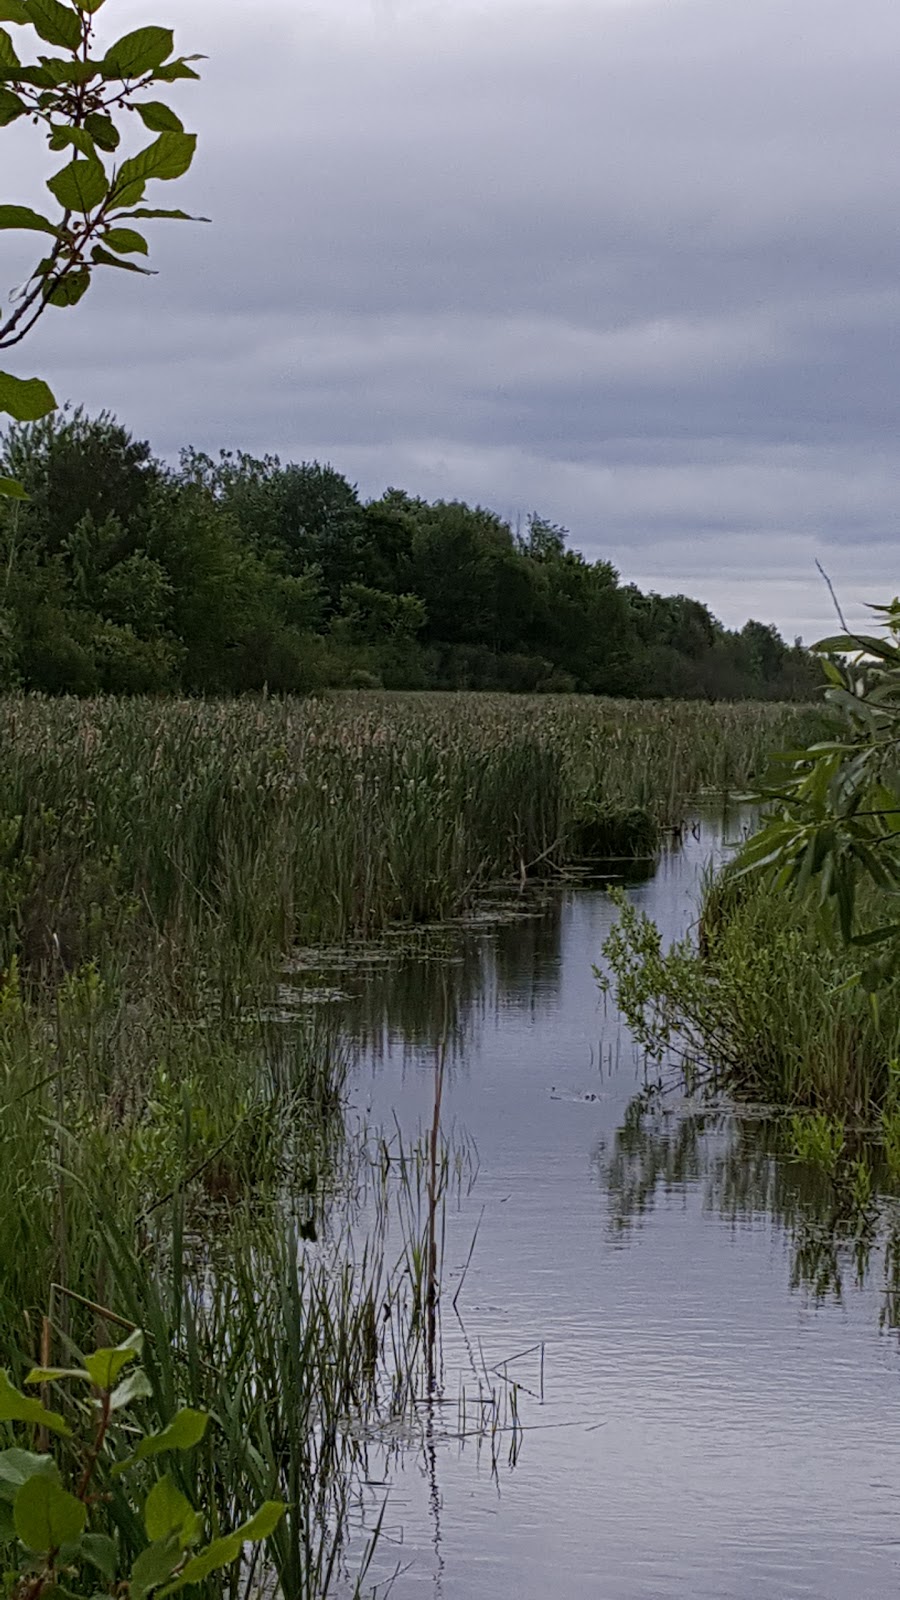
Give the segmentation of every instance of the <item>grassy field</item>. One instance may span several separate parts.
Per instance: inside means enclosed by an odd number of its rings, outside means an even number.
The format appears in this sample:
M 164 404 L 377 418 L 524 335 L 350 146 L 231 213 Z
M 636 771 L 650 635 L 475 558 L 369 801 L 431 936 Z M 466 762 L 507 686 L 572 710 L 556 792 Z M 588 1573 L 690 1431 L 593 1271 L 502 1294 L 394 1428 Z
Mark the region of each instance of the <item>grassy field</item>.
M 809 732 L 813 714 L 775 705 L 734 707 L 484 696 L 395 696 L 363 693 L 303 702 L 66 701 L 19 698 L 0 702 L 0 1364 L 18 1379 L 41 1352 L 57 1361 L 134 1323 L 147 1329 L 152 1396 L 143 1402 L 146 1427 L 158 1426 L 178 1400 L 213 1411 L 217 1427 L 185 1487 L 226 1528 L 268 1496 L 291 1504 L 270 1553 L 281 1594 L 315 1600 L 329 1592 L 340 1569 L 346 1513 L 363 1466 L 366 1417 L 405 1406 L 422 1380 L 428 1321 L 428 1234 L 452 1165 L 449 1151 L 375 1151 L 346 1141 L 341 1066 L 312 1027 L 286 1029 L 270 1019 L 272 973 L 290 947 L 449 915 L 494 880 L 552 873 L 583 852 L 647 850 L 705 793 L 742 789 L 771 748 Z M 253 1574 L 239 1568 L 211 1594 L 250 1595 Z M 140 1535 L 114 1495 L 108 1512 L 124 1544 Z

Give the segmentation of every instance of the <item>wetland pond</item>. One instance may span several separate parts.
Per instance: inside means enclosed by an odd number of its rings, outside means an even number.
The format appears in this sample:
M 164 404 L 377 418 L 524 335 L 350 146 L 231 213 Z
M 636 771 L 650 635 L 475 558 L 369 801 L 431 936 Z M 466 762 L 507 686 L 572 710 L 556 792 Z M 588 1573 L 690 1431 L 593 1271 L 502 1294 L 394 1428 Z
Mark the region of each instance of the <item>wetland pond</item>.
M 866 1243 L 835 1240 L 827 1223 L 827 1181 L 782 1155 L 775 1120 L 759 1111 L 708 1107 L 675 1096 L 641 1109 L 644 1069 L 611 1000 L 601 995 L 593 971 L 616 911 L 603 887 L 585 884 L 523 897 L 513 913 L 389 940 L 367 959 L 324 959 L 290 979 L 307 1001 L 318 1000 L 351 1053 L 350 1115 L 411 1137 L 430 1123 L 440 1039 L 447 1040 L 442 1128 L 463 1155 L 446 1213 L 440 1382 L 406 1437 L 371 1441 L 365 1520 L 385 1514 L 370 1579 L 393 1580 L 394 1600 L 431 1595 L 453 1600 L 881 1600 L 900 1592 L 900 1364 L 891 1287 L 896 1256 L 887 1204 Z M 628 891 L 672 938 L 695 917 L 703 869 L 726 848 L 722 828 L 706 820 Z M 494 1391 L 505 1432 L 477 1434 L 478 1389 Z

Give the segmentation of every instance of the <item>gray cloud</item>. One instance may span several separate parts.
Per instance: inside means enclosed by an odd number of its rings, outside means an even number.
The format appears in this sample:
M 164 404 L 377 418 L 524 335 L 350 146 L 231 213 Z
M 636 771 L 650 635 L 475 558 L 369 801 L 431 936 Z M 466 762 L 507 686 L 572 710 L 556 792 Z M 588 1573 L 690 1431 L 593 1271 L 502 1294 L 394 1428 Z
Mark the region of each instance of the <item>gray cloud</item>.
M 195 0 L 179 22 L 179 45 L 211 52 L 202 83 L 180 92 L 186 116 L 202 135 L 197 164 L 177 202 L 215 217 L 213 228 L 162 227 L 154 239 L 155 280 L 103 282 L 77 312 L 53 314 L 21 360 L 75 399 L 109 407 L 168 454 L 187 441 L 330 459 L 370 494 L 396 482 L 419 492 L 476 498 L 514 517 L 535 508 L 571 527 L 575 543 L 646 585 L 695 592 L 731 623 L 756 613 L 808 636 L 831 627 L 827 597 L 813 567 L 817 554 L 837 578 L 851 610 L 895 587 L 899 293 L 896 218 L 900 17 L 892 0 L 865 0 L 850 13 L 843 0 L 668 0 L 445 3 L 257 0 L 252 16 L 234 0 Z M 15 130 L 16 196 L 34 201 L 38 173 L 24 132 Z M 108 0 L 123 29 L 159 11 L 142 0 Z

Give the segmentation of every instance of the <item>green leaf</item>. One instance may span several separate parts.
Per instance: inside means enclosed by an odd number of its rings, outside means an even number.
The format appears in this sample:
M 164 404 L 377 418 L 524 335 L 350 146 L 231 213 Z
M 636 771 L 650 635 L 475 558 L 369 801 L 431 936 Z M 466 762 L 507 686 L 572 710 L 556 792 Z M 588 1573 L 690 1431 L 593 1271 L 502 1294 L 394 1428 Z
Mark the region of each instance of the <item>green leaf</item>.
M 58 0 L 28 0 L 26 19 L 33 25 L 39 36 L 51 44 L 73 51 L 77 50 L 82 40 L 82 26 L 77 14 Z
M 850 654 L 866 652 L 884 660 L 897 661 L 897 649 L 883 639 L 865 634 L 852 635 L 846 634 L 827 638 L 817 642 L 811 647 L 813 651 L 824 653 L 845 653 Z
M 271 1536 L 286 1511 L 285 1504 L 278 1502 L 265 1502 L 255 1516 L 229 1534 L 214 1541 L 190 1560 L 176 1579 L 159 1591 L 159 1600 L 192 1584 L 200 1584 L 213 1572 L 229 1566 L 239 1558 L 246 1543 L 259 1542 Z
M 152 101 L 137 105 L 134 107 L 147 129 L 153 132 L 183 132 L 184 128 L 180 118 L 165 103 Z
M 32 1552 L 41 1554 L 56 1550 L 62 1545 L 79 1539 L 85 1527 L 87 1512 L 85 1505 L 61 1487 L 58 1481 L 45 1474 L 37 1474 L 27 1480 L 18 1493 L 14 1505 L 14 1522 L 18 1537 Z
M 44 1474 L 58 1479 L 58 1468 L 53 1458 L 45 1454 L 37 1454 L 13 1447 L 0 1453 L 0 1500 L 13 1501 L 20 1487 L 33 1476 Z
M 148 1538 L 153 1542 L 167 1541 L 173 1536 L 177 1538 L 182 1549 L 196 1542 L 202 1530 L 202 1516 L 193 1507 L 168 1474 L 158 1480 L 148 1495 L 144 1507 L 144 1521 Z
M 26 103 L 16 94 L 12 91 L 4 88 L 0 88 L 0 127 L 8 126 L 27 111 Z
M 146 1374 L 139 1369 L 127 1377 L 114 1389 L 110 1398 L 110 1404 L 113 1411 L 120 1410 L 139 1399 L 152 1397 L 152 1386 Z
M 172 82 L 181 79 L 199 79 L 199 74 L 190 67 L 187 63 L 194 60 L 204 60 L 205 56 L 195 54 L 187 57 L 180 58 L 174 62 L 159 68 L 154 75 L 158 81 Z
M 55 152 L 73 146 L 88 159 L 97 162 L 97 157 L 93 140 L 85 128 L 62 126 L 53 129 L 49 142 L 49 148 Z
M 106 78 L 133 79 L 154 71 L 171 55 L 174 45 L 173 30 L 155 26 L 147 26 L 136 30 L 124 36 L 108 50 L 100 66 Z
M 132 1568 L 129 1587 L 130 1600 L 146 1600 L 147 1595 L 169 1579 L 182 1560 L 182 1550 L 177 1537 L 173 1536 L 167 1540 L 149 1545 L 136 1559 Z
M 56 236 L 59 230 L 49 219 L 27 207 L 16 205 L 0 205 L 0 230 L 13 229 L 40 231 Z
M 96 245 L 92 248 L 91 255 L 92 260 L 95 264 L 110 266 L 122 270 L 139 273 L 143 275 L 156 275 L 153 269 L 143 268 L 132 262 L 123 260 L 109 252 L 100 245 Z
M 163 133 L 150 145 L 134 157 L 125 161 L 116 177 L 112 199 L 118 203 L 130 203 L 122 198 L 135 184 L 143 185 L 151 179 L 169 180 L 182 176 L 190 166 L 196 146 L 196 136 L 183 133 Z
M 20 64 L 19 58 L 15 50 L 11 36 L 4 28 L 0 27 L 0 64 L 17 68 Z
M 89 269 L 85 267 L 75 272 L 68 273 L 47 290 L 45 297 L 48 303 L 61 308 L 72 306 L 78 303 L 90 286 L 91 277 Z
M 135 180 L 123 186 L 117 178 L 110 205 L 115 207 L 128 206 L 135 206 L 143 199 L 146 186 L 145 181 Z
M 88 82 L 97 75 L 98 69 L 96 63 L 62 58 L 41 56 L 41 82 L 50 85 L 60 86 L 65 85 L 79 86 Z M 25 82 L 24 75 L 24 70 L 18 74 Z
M 848 635 L 831 636 L 815 642 L 811 647 L 812 651 L 826 653 L 850 653 L 857 648 L 854 641 Z
M 119 253 L 129 253 L 148 254 L 148 245 L 146 239 L 135 230 L 122 227 L 116 227 L 108 230 L 103 237 L 103 243 L 110 249 Z
M 40 87 L 52 88 L 57 82 L 53 71 L 43 66 L 23 66 L 19 68 L 0 64 L 0 82 L 14 81 L 18 84 L 28 84 Z
M 41 1384 L 67 1378 L 78 1378 L 86 1381 L 90 1376 L 85 1369 L 77 1368 L 47 1367 L 35 1367 L 30 1370 L 24 1380 L 25 1384 Z
M 117 1347 L 101 1348 L 85 1358 L 85 1368 L 96 1388 L 103 1392 L 113 1389 L 125 1367 L 138 1358 L 143 1349 L 143 1332 L 137 1330 Z
M 78 1543 L 78 1548 L 85 1558 L 113 1584 L 116 1578 L 118 1563 L 117 1546 L 113 1539 L 104 1535 L 92 1533 L 84 1533 Z
M 120 134 L 114 123 L 110 117 L 100 112 L 91 112 L 85 118 L 84 126 L 98 148 L 106 152 L 112 152 L 118 148 L 120 141 Z
M 16 480 L 8 477 L 0 477 L 0 499 L 9 498 L 26 501 L 29 497 L 22 484 Z
M 0 1422 L 19 1422 L 43 1427 L 67 1437 L 72 1433 L 69 1426 L 61 1415 L 45 1409 L 39 1401 L 24 1395 L 14 1388 L 6 1371 L 0 1369 Z M 24 416 L 4 404 L 4 387 L 10 383 L 21 383 L 21 380 L 10 379 L 7 375 L 0 374 L 0 410 L 6 410 L 18 420 L 35 420 L 46 413 L 42 410 Z M 39 384 L 41 380 L 29 380 L 33 384 Z
M 101 163 L 97 160 L 76 159 L 47 181 L 47 186 L 64 209 L 87 214 L 106 198 L 108 191 L 107 176 Z
M 112 1470 L 117 1475 L 143 1460 L 168 1451 L 187 1451 L 199 1444 L 205 1435 L 209 1419 L 208 1413 L 186 1407 L 179 1411 L 167 1426 L 158 1432 L 144 1437 L 131 1457 L 120 1463 Z
M 21 0 L 0 0 L 0 22 L 11 22 L 18 25 L 25 26 L 29 23 L 29 16 Z
M 211 222 L 209 218 L 190 215 L 178 209 L 139 208 L 117 213 L 117 216 L 132 219 L 163 219 L 185 220 L 195 222 Z

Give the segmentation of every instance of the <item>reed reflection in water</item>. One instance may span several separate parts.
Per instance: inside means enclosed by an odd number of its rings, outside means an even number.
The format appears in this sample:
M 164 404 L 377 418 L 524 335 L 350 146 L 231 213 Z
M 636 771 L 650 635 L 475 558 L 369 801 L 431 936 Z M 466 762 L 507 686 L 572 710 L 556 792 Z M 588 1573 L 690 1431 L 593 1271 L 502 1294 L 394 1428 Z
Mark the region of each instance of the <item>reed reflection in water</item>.
M 466 924 L 404 936 L 313 970 L 301 962 L 288 982 L 319 994 L 318 1011 L 353 1058 L 352 1098 L 361 1116 L 411 1135 L 428 1125 L 446 1005 L 444 1125 L 474 1139 L 481 1168 L 473 1194 L 466 1187 L 447 1216 L 442 1368 L 427 1410 L 426 1447 L 402 1447 L 372 1461 L 373 1511 L 386 1493 L 389 1537 L 379 1555 L 381 1578 L 399 1566 L 394 1600 L 439 1594 L 445 1600 L 597 1600 L 863 1600 L 900 1590 L 900 1353 L 879 1329 L 897 1326 L 900 1232 L 893 1202 L 879 1199 L 866 1226 L 845 1216 L 827 1176 L 791 1158 L 784 1118 L 675 1100 L 646 1105 L 643 1069 L 612 1005 L 601 997 L 592 972 L 615 911 L 600 886 L 580 885 L 529 893 Z M 672 938 L 691 925 L 704 865 L 724 849 L 721 829 L 704 829 L 628 890 Z M 501 1386 L 517 1380 L 521 1439 L 514 1466 L 501 1452 L 478 1452 L 459 1439 L 459 1394 L 474 1389 L 479 1371 Z M 449 1304 L 459 1289 L 459 1324 Z

